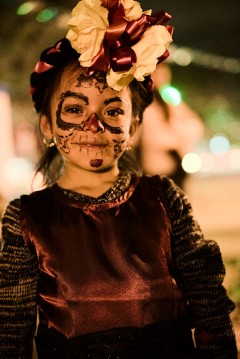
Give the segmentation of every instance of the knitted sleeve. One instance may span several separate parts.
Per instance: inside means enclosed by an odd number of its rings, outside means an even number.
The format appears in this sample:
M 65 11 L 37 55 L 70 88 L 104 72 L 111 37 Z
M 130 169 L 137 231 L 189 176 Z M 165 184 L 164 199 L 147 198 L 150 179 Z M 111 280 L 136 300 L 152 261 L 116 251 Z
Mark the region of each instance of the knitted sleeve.
M 163 184 L 168 203 L 169 211 L 172 223 L 172 238 L 173 254 L 183 287 L 186 293 L 192 318 L 196 344 L 197 346 L 198 358 L 205 359 L 237 359 L 237 350 L 235 336 L 231 320 L 229 314 L 234 310 L 235 306 L 233 302 L 228 298 L 227 293 L 222 284 L 225 274 L 225 269 L 220 251 L 216 242 L 212 240 L 205 240 L 198 224 L 194 218 L 192 208 L 185 193 L 180 189 L 167 177 L 163 177 Z
M 20 200 L 18 199 L 11 202 L 7 207 L 3 216 L 2 223 L 2 247 L 0 261 L 0 349 L 0 358 L 23 359 L 28 359 L 32 358 L 32 347 L 36 324 L 36 290 L 38 277 L 38 273 L 36 257 L 25 244 L 21 235 L 19 214 L 20 208 Z

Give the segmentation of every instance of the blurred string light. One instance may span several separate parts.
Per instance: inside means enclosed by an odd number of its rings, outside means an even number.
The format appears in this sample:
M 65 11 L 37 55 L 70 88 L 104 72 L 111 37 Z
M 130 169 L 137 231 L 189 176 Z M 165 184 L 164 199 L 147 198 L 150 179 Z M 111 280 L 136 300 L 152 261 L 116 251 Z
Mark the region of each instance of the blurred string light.
M 170 85 L 164 85 L 159 88 L 159 92 L 163 100 L 167 103 L 172 104 L 176 106 L 180 104 L 182 100 L 182 97 L 180 91 L 176 88 Z
M 222 56 L 210 53 L 207 53 L 203 51 L 197 50 L 187 47 L 178 47 L 175 45 L 171 45 L 170 50 L 171 55 L 168 59 L 168 62 L 173 62 L 180 66 L 188 66 L 191 64 L 196 64 L 196 65 L 212 69 L 219 70 L 223 72 L 228 72 L 234 74 L 240 74 L 240 60 L 236 58 Z

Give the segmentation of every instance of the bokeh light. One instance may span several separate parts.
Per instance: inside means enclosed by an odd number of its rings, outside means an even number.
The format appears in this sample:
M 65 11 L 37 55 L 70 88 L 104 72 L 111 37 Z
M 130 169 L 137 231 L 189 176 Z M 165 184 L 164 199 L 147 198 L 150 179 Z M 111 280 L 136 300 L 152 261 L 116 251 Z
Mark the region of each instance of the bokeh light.
M 25 184 L 27 182 L 25 181 L 29 179 L 29 174 L 33 173 L 32 172 L 32 166 L 28 160 L 24 158 L 20 157 L 14 157 L 9 159 L 4 163 L 2 172 L 4 177 L 6 178 L 9 184 L 17 186 L 17 185 L 21 184 Z
M 36 17 L 36 21 L 42 23 L 47 22 L 54 18 L 57 14 L 58 12 L 57 8 L 53 7 L 49 7 L 49 8 L 44 9 L 39 12 Z
M 182 99 L 182 97 L 180 91 L 176 88 L 170 85 L 165 85 L 161 87 L 160 86 L 159 92 L 161 96 L 166 103 L 172 104 L 176 106 L 180 104 Z
M 229 154 L 229 162 L 230 168 L 234 171 L 239 171 L 240 169 L 240 148 L 232 148 Z
M 184 66 L 189 66 L 192 61 L 192 56 L 189 50 L 183 48 L 179 48 L 173 52 L 173 56 L 172 54 L 173 59 L 177 65 Z
M 229 151 L 230 149 L 230 143 L 228 139 L 225 135 L 216 135 L 212 137 L 209 142 L 209 148 L 211 153 L 216 155 L 225 153 Z
M 22 16 L 30 14 L 30 13 L 39 11 L 41 9 L 46 6 L 45 2 L 43 1 L 27 1 L 18 6 L 17 11 L 16 9 L 17 15 Z
M 202 165 L 202 161 L 200 156 L 198 154 L 194 153 L 189 153 L 185 155 L 182 160 L 182 166 L 185 172 L 190 173 L 198 173 Z
M 32 1 L 28 1 L 30 2 L 26 2 L 20 5 L 17 9 L 17 15 L 25 15 L 29 13 L 34 9 L 35 5 L 36 4 Z
M 203 152 L 200 154 L 201 162 L 202 162 L 200 171 L 202 172 L 200 173 L 211 174 L 213 172 L 215 164 L 215 160 L 213 155 L 211 153 L 207 152 Z

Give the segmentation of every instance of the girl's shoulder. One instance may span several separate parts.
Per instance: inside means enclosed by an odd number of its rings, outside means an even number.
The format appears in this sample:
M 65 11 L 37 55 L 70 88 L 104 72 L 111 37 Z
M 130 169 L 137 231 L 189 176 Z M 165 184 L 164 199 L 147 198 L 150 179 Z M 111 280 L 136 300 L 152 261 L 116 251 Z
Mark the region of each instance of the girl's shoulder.
M 148 181 L 154 188 L 159 198 L 163 204 L 169 216 L 173 217 L 177 214 L 182 211 L 183 207 L 191 211 L 191 205 L 188 197 L 184 191 L 170 178 L 164 175 L 156 175 L 152 176 L 142 176 L 141 181 Z
M 141 177 L 141 181 L 147 182 L 150 183 L 161 197 L 165 197 L 167 199 L 172 200 L 173 197 L 178 196 L 183 196 L 185 195 L 181 188 L 178 187 L 174 181 L 167 176 L 163 175 L 156 175 L 152 176 L 144 175 Z
M 19 230 L 19 226 L 21 214 L 22 206 L 25 201 L 27 202 L 31 197 L 36 195 L 36 192 L 46 192 L 46 189 L 44 189 L 39 191 L 33 192 L 29 194 L 24 194 L 20 196 L 9 201 L 5 207 L 2 214 L 2 219 L 1 219 L 3 231 L 4 229 L 8 229 L 10 228 L 14 233 L 17 232 L 16 234 L 20 234 Z
M 174 190 L 176 191 L 180 189 L 172 179 L 165 175 L 142 175 L 141 177 L 141 181 L 146 181 L 152 183 L 156 186 L 160 187 L 166 190 Z

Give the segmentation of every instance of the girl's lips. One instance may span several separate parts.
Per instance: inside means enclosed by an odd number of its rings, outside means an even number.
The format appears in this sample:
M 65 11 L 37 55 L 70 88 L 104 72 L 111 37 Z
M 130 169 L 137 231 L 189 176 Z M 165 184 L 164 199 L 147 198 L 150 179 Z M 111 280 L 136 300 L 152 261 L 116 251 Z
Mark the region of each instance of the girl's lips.
M 98 149 L 102 149 L 106 147 L 107 146 L 106 144 L 90 143 L 79 143 L 79 146 L 84 147 L 88 149 L 92 149 L 94 150 Z

